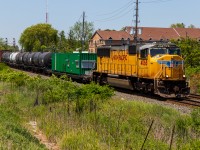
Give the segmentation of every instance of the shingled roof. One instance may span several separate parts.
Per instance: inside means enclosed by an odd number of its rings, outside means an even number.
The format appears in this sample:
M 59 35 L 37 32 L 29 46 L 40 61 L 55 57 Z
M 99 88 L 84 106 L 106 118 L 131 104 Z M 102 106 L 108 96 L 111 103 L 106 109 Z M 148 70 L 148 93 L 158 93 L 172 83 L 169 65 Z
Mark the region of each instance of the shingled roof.
M 155 40 L 159 40 L 163 39 L 164 40 L 177 39 L 189 37 L 193 39 L 200 39 L 200 28 L 168 28 L 150 27 L 139 27 L 139 33 L 141 33 L 137 36 L 143 40 L 150 40 L 148 39 Z M 127 31 L 130 35 L 132 30 L 134 29 L 131 27 L 126 27 L 126 33 Z
M 124 31 L 115 31 L 107 30 L 101 31 L 103 30 L 97 30 L 93 35 L 93 37 L 96 33 L 97 34 L 104 40 L 108 40 L 110 39 L 115 40 L 119 40 L 123 39 L 125 40 L 129 39 L 132 40 L 133 38 L 128 32 Z

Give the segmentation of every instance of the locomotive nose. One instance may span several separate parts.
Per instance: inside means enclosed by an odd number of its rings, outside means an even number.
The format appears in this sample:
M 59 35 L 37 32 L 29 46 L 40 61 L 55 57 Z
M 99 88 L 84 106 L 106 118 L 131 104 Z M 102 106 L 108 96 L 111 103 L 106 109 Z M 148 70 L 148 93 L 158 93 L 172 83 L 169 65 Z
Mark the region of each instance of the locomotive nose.
M 160 65 L 161 65 L 163 78 L 168 79 L 178 80 L 182 80 L 185 76 L 184 69 L 183 65 L 184 63 L 181 57 L 180 56 L 172 55 L 166 55 L 164 56 L 157 61 Z

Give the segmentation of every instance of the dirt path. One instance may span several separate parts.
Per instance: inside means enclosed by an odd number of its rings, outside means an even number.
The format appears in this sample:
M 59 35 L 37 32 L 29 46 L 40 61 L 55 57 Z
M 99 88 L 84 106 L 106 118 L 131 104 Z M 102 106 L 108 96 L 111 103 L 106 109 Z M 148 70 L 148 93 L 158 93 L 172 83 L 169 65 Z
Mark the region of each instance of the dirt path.
M 59 150 L 59 148 L 57 144 L 55 143 L 49 142 L 47 138 L 37 127 L 37 122 L 35 121 L 31 121 L 28 123 L 30 127 L 30 129 L 33 133 L 36 138 L 50 150 Z

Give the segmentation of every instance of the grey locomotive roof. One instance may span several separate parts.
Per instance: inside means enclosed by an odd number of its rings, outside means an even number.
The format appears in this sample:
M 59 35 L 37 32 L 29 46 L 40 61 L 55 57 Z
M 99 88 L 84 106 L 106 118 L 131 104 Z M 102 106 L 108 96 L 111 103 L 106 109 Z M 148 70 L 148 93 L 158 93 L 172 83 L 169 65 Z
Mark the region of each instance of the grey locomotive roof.
M 164 42 L 160 43 L 158 43 L 154 42 L 156 43 L 151 43 L 145 44 L 141 46 L 140 46 L 139 50 L 141 50 L 151 48 L 163 48 L 172 47 L 176 47 L 176 48 L 178 47 L 174 44 L 169 42 L 167 43 L 162 43 Z
M 151 43 L 151 44 L 147 44 L 140 46 L 139 50 L 141 50 L 153 47 L 157 44 Z

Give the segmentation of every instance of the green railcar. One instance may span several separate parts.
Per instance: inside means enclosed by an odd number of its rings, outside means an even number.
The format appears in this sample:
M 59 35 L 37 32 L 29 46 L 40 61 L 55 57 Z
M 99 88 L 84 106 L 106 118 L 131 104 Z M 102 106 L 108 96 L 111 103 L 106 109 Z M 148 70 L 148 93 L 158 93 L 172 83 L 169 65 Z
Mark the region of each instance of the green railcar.
M 92 78 L 92 73 L 95 68 L 96 70 L 96 67 L 97 55 L 93 53 L 53 53 L 52 56 L 52 69 L 53 73 L 57 73 L 66 74 L 70 77 L 76 79 L 81 79 L 82 81 L 86 80 L 85 81 L 89 80 L 89 82 Z

